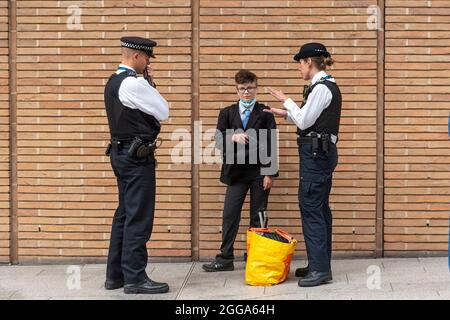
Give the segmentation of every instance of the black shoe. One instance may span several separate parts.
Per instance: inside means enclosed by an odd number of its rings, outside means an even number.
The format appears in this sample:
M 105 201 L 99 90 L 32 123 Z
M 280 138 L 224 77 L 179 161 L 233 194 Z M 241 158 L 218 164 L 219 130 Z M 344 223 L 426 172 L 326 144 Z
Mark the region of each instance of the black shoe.
M 154 294 L 165 293 L 169 291 L 169 287 L 167 283 L 159 283 L 152 280 L 149 278 L 138 284 L 126 284 L 124 287 L 124 293 L 127 294 L 140 294 L 138 293 L 147 294 Z
M 215 261 L 212 262 L 208 264 L 204 264 L 202 267 L 204 271 L 209 272 L 228 271 L 232 271 L 234 270 L 234 266 L 233 262 L 232 262 L 225 264 L 220 263 Z
M 295 272 L 295 277 L 303 277 L 307 276 L 307 275 L 309 272 L 309 268 L 308 266 L 304 268 L 297 268 Z
M 113 290 L 118 289 L 124 286 L 124 281 L 122 280 L 108 280 L 107 278 L 104 285 L 106 290 Z
M 327 272 L 322 272 L 312 271 L 305 277 L 299 280 L 298 285 L 301 287 L 309 287 L 318 286 L 322 284 L 324 284 L 332 280 L 332 275 L 331 271 Z

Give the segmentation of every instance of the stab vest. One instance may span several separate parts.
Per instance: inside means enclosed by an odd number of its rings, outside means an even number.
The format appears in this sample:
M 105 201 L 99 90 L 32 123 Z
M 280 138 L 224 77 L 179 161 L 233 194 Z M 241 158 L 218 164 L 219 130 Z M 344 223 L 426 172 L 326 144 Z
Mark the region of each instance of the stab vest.
M 309 95 L 315 87 L 320 84 L 325 84 L 332 94 L 332 99 L 329 106 L 323 110 L 321 114 L 314 124 L 310 127 L 304 130 L 297 129 L 297 134 L 300 136 L 305 136 L 312 132 L 334 134 L 332 135 L 338 136 L 340 120 L 342 101 L 341 93 L 336 83 L 322 78 L 313 85 L 307 88 L 304 93 L 304 99 L 301 108 L 306 104 Z
M 104 96 L 105 105 L 111 137 L 112 139 L 123 140 L 130 140 L 137 136 L 144 140 L 154 141 L 160 132 L 161 128 L 159 121 L 153 116 L 145 113 L 137 109 L 133 109 L 123 105 L 119 98 L 119 90 L 122 82 L 128 77 L 136 77 L 136 73 L 130 69 L 119 74 L 113 74 L 109 79 L 105 87 Z

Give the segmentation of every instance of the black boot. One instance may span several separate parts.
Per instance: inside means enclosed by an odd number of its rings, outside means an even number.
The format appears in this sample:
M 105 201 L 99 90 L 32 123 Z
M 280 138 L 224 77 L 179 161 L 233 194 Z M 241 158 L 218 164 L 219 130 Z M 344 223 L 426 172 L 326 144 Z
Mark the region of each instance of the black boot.
M 124 287 L 124 293 L 127 294 L 137 294 L 141 293 L 146 294 L 152 294 L 165 293 L 169 291 L 169 287 L 168 284 L 164 283 L 158 283 L 148 278 L 146 279 L 140 283 L 136 284 L 126 284 Z
M 107 279 L 105 282 L 105 286 L 104 284 L 106 290 L 113 290 L 118 289 L 124 286 L 124 281 L 122 280 L 111 280 Z
M 298 285 L 301 287 L 309 287 L 318 286 L 322 284 L 324 284 L 332 280 L 332 275 L 331 271 L 326 272 L 322 272 L 312 271 L 305 277 L 299 280 Z
M 295 277 L 305 277 L 309 272 L 309 267 L 307 266 L 308 267 L 301 268 L 297 268 L 295 272 Z
M 214 261 L 208 264 L 203 264 L 202 268 L 203 268 L 204 271 L 209 272 L 228 271 L 233 271 L 234 269 L 234 265 L 232 260 L 231 262 L 226 264 L 220 263 L 216 261 Z

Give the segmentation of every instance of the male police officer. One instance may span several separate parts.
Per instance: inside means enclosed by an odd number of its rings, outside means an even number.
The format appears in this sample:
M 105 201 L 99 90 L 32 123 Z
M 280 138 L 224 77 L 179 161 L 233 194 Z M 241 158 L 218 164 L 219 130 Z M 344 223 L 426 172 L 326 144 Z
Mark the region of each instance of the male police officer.
M 124 293 L 163 293 L 169 291 L 169 286 L 165 283 L 158 283 L 151 280 L 145 272 L 148 258 L 146 244 L 150 238 L 153 225 L 155 198 L 155 163 L 154 152 L 157 137 L 160 131 L 160 122 L 168 118 L 168 103 L 158 92 L 148 72 L 150 68 L 149 63 L 150 57 L 154 58 L 153 49 L 157 44 L 153 41 L 137 37 L 123 37 L 121 41 L 122 51 L 122 62 L 115 73 L 110 78 L 105 88 L 104 97 L 111 137 L 111 142 L 108 147 L 107 153 L 110 157 L 112 168 L 117 179 L 119 196 L 119 204 L 113 219 L 107 266 L 105 289 L 110 290 L 124 287 Z M 138 77 L 137 74 L 144 74 L 144 77 Z

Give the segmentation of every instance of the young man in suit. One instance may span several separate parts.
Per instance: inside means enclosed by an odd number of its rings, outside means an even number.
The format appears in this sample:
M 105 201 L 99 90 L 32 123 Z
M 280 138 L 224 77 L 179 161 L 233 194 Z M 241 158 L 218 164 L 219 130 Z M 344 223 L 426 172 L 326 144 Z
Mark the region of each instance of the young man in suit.
M 250 227 L 260 227 L 260 222 L 257 211 L 266 204 L 268 193 L 273 184 L 273 177 L 278 175 L 276 156 L 276 123 L 274 117 L 271 113 L 263 112 L 267 107 L 256 100 L 258 87 L 256 75 L 248 70 L 240 70 L 235 76 L 236 89 L 239 98 L 238 102 L 221 110 L 218 119 L 216 141 L 216 145 L 222 152 L 223 163 L 221 171 L 220 181 L 227 185 L 223 214 L 222 227 L 222 241 L 220 252 L 211 263 L 203 265 L 203 269 L 208 272 L 225 271 L 234 271 L 234 243 L 238 232 L 241 215 L 241 211 L 246 195 L 250 189 Z

